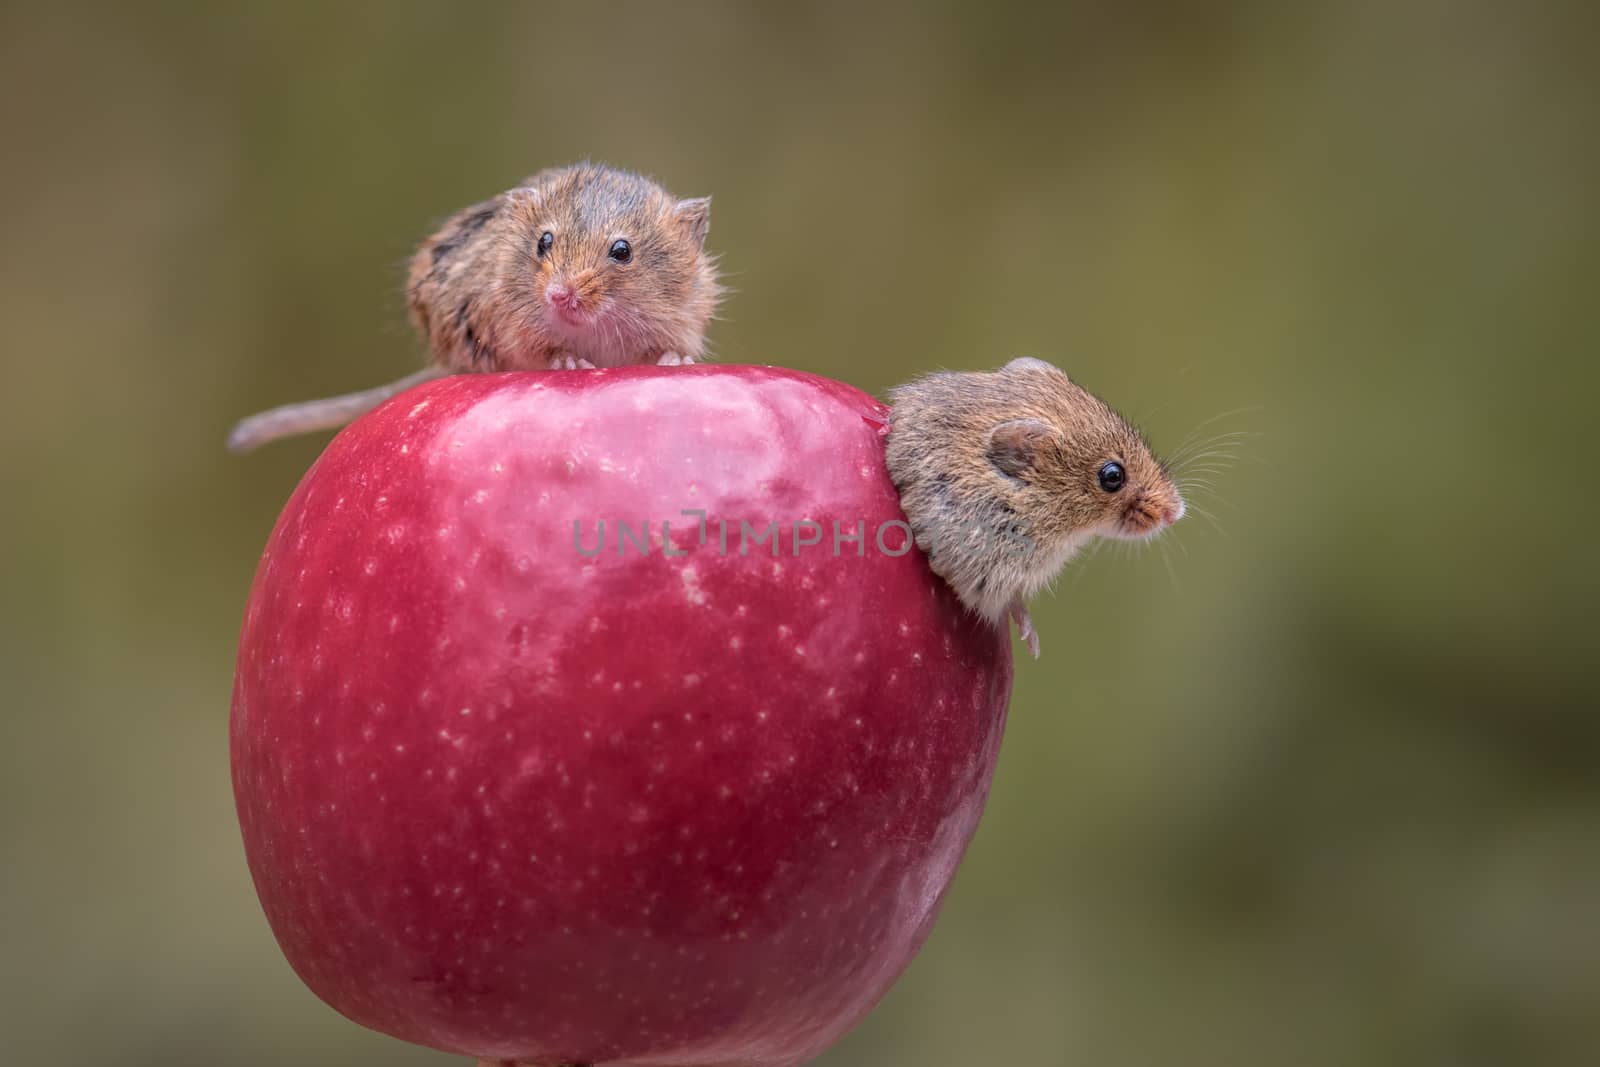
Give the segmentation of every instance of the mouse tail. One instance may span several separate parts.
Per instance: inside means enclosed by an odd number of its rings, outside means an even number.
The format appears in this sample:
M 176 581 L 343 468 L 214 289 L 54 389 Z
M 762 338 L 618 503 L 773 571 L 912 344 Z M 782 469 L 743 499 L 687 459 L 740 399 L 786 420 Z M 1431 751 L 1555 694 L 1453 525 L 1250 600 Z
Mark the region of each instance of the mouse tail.
M 228 435 L 227 445 L 230 452 L 245 453 L 278 439 L 342 426 L 391 398 L 419 384 L 446 375 L 447 371 L 437 366 L 430 366 L 418 372 L 382 386 L 338 396 L 286 405 L 253 415 L 239 422 Z

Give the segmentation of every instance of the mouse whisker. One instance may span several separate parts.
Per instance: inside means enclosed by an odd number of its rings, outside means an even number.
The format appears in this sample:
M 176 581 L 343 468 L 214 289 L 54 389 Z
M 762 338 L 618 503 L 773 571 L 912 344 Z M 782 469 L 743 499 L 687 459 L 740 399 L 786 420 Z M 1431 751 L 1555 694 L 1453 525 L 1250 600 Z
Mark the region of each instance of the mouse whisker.
M 1199 515 L 1220 532 L 1227 536 L 1212 512 L 1206 506 L 1209 502 L 1234 510 L 1237 506 L 1223 496 L 1214 484 L 1207 479 L 1188 478 L 1178 483 L 1187 508 Z
M 1171 558 L 1170 552 L 1164 541 L 1161 546 L 1161 553 L 1165 568 L 1172 582 L 1174 592 L 1181 596 L 1183 592 L 1183 587 Z
M 1262 435 L 1256 431 L 1240 430 L 1222 432 L 1207 436 L 1192 434 L 1184 439 L 1171 454 L 1175 457 L 1181 457 L 1199 449 L 1225 443 L 1236 444 Z
M 1230 467 L 1238 461 L 1238 456 L 1227 450 L 1214 449 L 1207 452 L 1195 454 L 1173 464 L 1169 465 L 1169 469 L 1180 472 L 1191 468 L 1196 464 L 1213 461 L 1217 461 Z
M 1237 444 L 1247 440 L 1262 436 L 1258 431 L 1234 431 L 1222 432 L 1207 436 L 1194 438 L 1186 442 L 1178 451 L 1181 453 L 1217 444 Z
M 1225 419 L 1248 413 L 1255 413 L 1266 409 L 1261 405 L 1247 405 L 1217 414 L 1201 422 L 1194 427 L 1180 444 L 1180 447 L 1197 437 L 1208 427 Z
M 1235 457 L 1242 441 L 1230 441 L 1208 440 L 1196 444 L 1171 457 L 1167 461 L 1169 467 L 1179 467 L 1198 459 L 1221 455 L 1231 458 Z
M 1217 482 L 1226 472 L 1205 470 L 1207 471 L 1186 471 L 1174 479 L 1174 483 L 1182 490 L 1192 487 L 1198 487 L 1215 493 L 1218 487 Z
M 1220 534 L 1225 537 L 1230 536 L 1217 519 L 1209 510 L 1198 504 L 1189 504 L 1190 508 L 1203 518 Z
M 1071 587 L 1075 588 L 1088 568 L 1084 564 L 1091 560 L 1101 552 L 1109 542 L 1102 538 L 1093 540 L 1080 554 L 1078 566 L 1071 568 L 1073 572 L 1070 581 Z

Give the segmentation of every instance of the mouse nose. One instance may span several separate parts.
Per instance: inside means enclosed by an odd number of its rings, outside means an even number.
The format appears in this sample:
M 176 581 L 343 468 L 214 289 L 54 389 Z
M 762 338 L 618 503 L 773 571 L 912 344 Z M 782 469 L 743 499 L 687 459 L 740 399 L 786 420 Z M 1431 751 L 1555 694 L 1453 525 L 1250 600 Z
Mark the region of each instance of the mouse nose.
M 572 287 L 563 283 L 553 283 L 546 287 L 545 294 L 546 300 L 554 307 L 559 310 L 574 310 L 578 303 L 578 295 Z
M 1166 525 L 1170 525 L 1174 524 L 1182 518 L 1186 510 L 1184 502 L 1180 498 L 1173 504 L 1166 507 L 1163 511 L 1162 516 Z

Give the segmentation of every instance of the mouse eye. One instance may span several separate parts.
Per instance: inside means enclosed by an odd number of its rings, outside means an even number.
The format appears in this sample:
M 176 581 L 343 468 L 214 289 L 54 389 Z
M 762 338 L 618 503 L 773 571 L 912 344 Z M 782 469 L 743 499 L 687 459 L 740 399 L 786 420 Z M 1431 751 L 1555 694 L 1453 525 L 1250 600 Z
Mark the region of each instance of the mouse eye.
M 1100 487 L 1108 493 L 1114 493 L 1121 489 L 1126 481 L 1126 474 L 1124 469 L 1118 462 L 1111 461 L 1104 464 L 1098 471 L 1098 479 Z
M 548 254 L 553 244 L 553 234 L 549 231 L 545 231 L 539 236 L 536 246 L 536 253 L 541 258 Z
M 629 241 L 622 239 L 617 239 L 610 247 L 608 254 L 609 258 L 620 263 L 630 262 L 633 254 Z

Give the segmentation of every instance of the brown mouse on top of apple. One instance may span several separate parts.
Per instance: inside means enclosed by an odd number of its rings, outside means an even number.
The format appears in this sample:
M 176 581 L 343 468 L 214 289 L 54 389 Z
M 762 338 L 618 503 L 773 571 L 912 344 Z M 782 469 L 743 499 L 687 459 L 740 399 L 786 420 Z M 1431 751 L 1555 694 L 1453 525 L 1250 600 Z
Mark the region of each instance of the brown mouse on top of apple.
M 1025 601 L 1051 582 L 1079 548 L 1097 537 L 1137 540 L 1155 535 L 1183 517 L 1185 505 L 1176 485 L 1140 433 L 1114 410 L 1046 361 L 1023 357 L 992 373 L 935 373 L 891 390 L 886 462 L 917 544 L 928 553 L 930 564 L 969 609 L 995 624 L 1013 618 L 1036 658 L 1040 647 Z
M 406 292 L 412 320 L 433 358 L 428 368 L 391 383 L 357 393 L 287 405 L 242 420 L 227 439 L 231 451 L 247 451 L 278 438 L 340 426 L 415 384 L 450 373 L 694 363 L 705 355 L 705 334 L 721 293 L 712 257 L 705 252 L 710 203 L 708 198 L 677 199 L 649 178 L 601 165 L 587 163 L 543 170 L 512 190 L 458 212 L 420 246 L 411 261 Z

